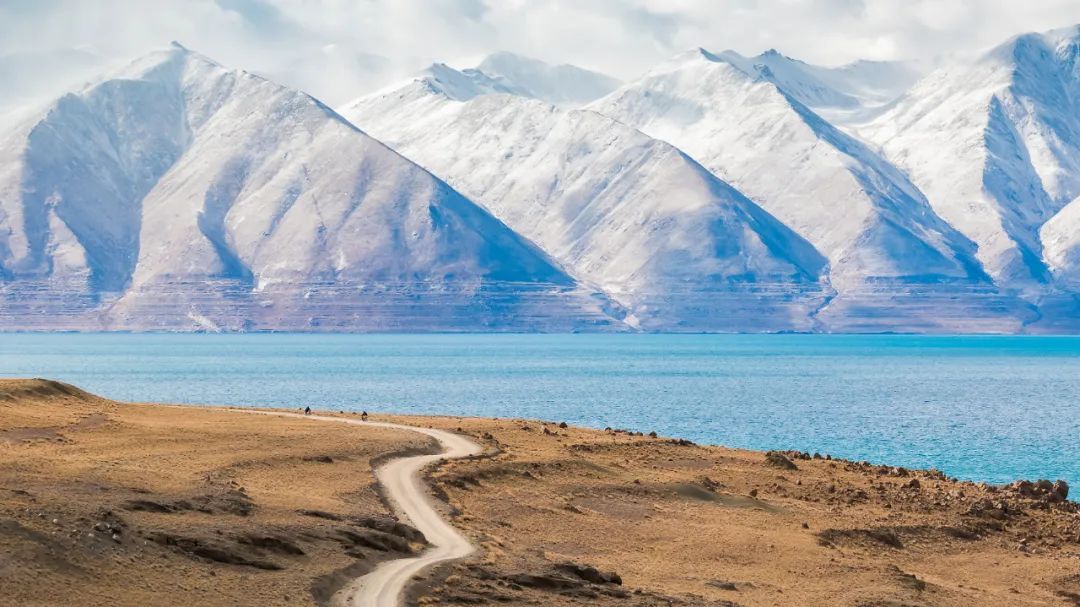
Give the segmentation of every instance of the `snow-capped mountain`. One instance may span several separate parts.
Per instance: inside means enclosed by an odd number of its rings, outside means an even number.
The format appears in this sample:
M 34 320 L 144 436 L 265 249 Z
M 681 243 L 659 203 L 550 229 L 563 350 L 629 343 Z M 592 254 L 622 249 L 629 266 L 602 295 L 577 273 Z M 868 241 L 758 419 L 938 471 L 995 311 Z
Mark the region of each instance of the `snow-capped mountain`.
M 594 299 L 576 290 L 575 282 L 538 249 L 438 179 L 370 137 L 313 98 L 242 71 L 230 70 L 177 45 L 143 58 L 104 81 L 58 100 L 43 115 L 0 138 L 0 267 L 5 292 L 0 316 L 7 327 L 13 322 L 70 325 L 77 328 L 339 328 L 352 329 L 569 328 L 606 321 Z
M 570 65 L 553 66 L 541 61 L 505 52 L 500 52 L 487 56 L 479 66 L 460 70 L 443 63 L 432 64 L 405 81 L 393 84 L 355 100 L 346 107 L 389 95 L 399 95 L 407 92 L 425 98 L 432 93 L 460 101 L 466 101 L 480 95 L 503 93 L 540 100 L 563 107 L 573 107 L 587 103 L 608 94 L 619 85 L 618 81 L 608 76 Z
M 677 57 L 587 107 L 679 147 L 809 241 L 830 260 L 829 278 L 839 295 L 822 314 L 837 327 L 850 327 L 851 315 L 863 315 L 867 330 L 877 321 L 913 327 L 982 319 L 991 327 L 1007 329 L 1018 325 L 1013 311 L 1001 314 L 1003 304 L 976 260 L 974 245 L 935 214 L 918 188 L 869 147 L 830 124 L 775 83 L 769 74 L 751 74 L 725 57 L 699 49 Z
M 809 64 L 772 50 L 753 57 L 746 57 L 731 49 L 715 55 L 751 76 L 768 80 L 799 102 L 834 123 L 846 123 L 864 120 L 878 112 L 886 105 L 899 97 L 913 85 L 922 74 L 915 64 L 906 62 L 858 61 L 839 67 L 826 67 Z
M 886 156 L 904 170 L 925 193 L 938 214 L 979 245 L 978 256 L 984 267 L 1000 284 L 1021 290 L 1034 299 L 1046 291 L 1055 274 L 1069 282 L 1075 270 L 1075 209 L 1066 208 L 1080 195 L 1080 36 L 1077 27 L 1043 34 L 1027 34 L 1014 38 L 972 62 L 939 69 L 920 82 L 889 111 L 858 132 L 881 145 Z
M 507 52 L 499 52 L 486 57 L 475 70 L 505 84 L 513 93 L 531 97 L 562 106 L 575 106 L 584 104 L 606 95 L 619 86 L 619 81 L 603 74 L 566 64 L 553 66 L 541 61 Z
M 149 56 L 36 112 L 6 113 L 0 123 L 0 329 L 101 329 L 566 330 L 1080 332 L 1080 27 L 1015 37 L 972 61 L 956 62 L 922 77 L 912 64 L 859 61 L 836 69 L 814 66 L 772 51 L 754 57 L 696 49 L 667 61 L 625 85 L 590 71 L 497 52 L 469 70 L 436 63 L 409 80 L 358 99 L 336 112 L 307 95 L 243 71 L 231 70 L 178 46 Z
M 393 85 L 379 91 L 370 97 L 376 97 L 403 92 L 412 93 L 415 98 L 425 97 L 434 94 L 458 101 L 465 101 L 481 95 L 502 93 L 533 97 L 528 91 L 511 82 L 493 77 L 474 68 L 458 70 L 443 63 L 436 63 L 422 70 L 404 84 Z M 357 100 L 349 105 L 354 105 L 362 101 Z
M 828 290 L 820 281 L 825 260 L 803 239 L 677 149 L 595 112 L 562 109 L 539 100 L 504 93 L 460 95 L 461 87 L 446 84 L 473 80 L 468 73 L 448 74 L 444 65 L 435 67 L 401 89 L 366 97 L 341 110 L 346 117 L 443 178 L 550 253 L 575 275 L 602 289 L 630 310 L 630 322 L 645 329 L 746 330 L 810 329 L 814 309 L 823 303 Z

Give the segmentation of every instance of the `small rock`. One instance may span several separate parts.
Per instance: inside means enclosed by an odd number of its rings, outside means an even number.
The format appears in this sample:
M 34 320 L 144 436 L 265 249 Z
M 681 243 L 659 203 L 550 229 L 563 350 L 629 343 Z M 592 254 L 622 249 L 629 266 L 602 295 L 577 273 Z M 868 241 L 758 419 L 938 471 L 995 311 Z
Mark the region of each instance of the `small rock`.
M 789 470 L 798 470 L 797 466 L 788 457 L 781 453 L 776 451 L 770 451 L 766 453 L 766 462 L 770 465 L 779 468 Z
M 622 579 L 617 573 L 611 572 L 602 572 L 595 568 L 590 566 L 573 563 L 565 563 L 558 566 L 557 569 L 574 575 L 581 579 L 594 584 L 601 584 L 622 585 Z
M 1060 496 L 1063 500 L 1068 498 L 1069 492 L 1069 486 L 1067 482 L 1063 480 L 1057 480 L 1052 487 L 1052 492 Z

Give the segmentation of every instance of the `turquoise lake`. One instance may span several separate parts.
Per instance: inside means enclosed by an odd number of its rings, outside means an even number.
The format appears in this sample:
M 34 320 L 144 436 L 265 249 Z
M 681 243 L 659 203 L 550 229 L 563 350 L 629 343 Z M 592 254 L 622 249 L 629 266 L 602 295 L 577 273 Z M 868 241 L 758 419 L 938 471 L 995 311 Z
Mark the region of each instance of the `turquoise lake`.
M 934 467 L 961 478 L 1001 483 L 1020 478 L 1061 478 L 1080 483 L 1080 338 L 781 335 L 312 335 L 4 334 L 0 336 L 0 375 L 46 377 L 70 382 L 101 395 L 124 400 L 293 407 L 480 416 L 537 418 L 602 428 L 607 426 L 657 432 L 701 442 L 757 449 L 796 449 L 910 467 Z

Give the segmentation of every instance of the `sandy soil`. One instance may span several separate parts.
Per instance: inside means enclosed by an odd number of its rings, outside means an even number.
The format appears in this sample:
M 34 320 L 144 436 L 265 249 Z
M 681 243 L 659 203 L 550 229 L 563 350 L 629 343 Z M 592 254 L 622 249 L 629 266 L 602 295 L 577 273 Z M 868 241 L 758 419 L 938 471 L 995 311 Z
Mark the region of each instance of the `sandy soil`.
M 1027 486 L 1002 489 L 948 481 L 943 475 L 792 454 L 767 454 L 696 445 L 665 438 L 563 427 L 532 421 L 376 416 L 372 419 L 461 431 L 488 449 L 480 458 L 443 464 L 427 477 L 457 526 L 481 548 L 471 559 L 425 575 L 411 592 L 419 605 L 739 605 L 948 606 L 990 605 L 1080 605 L 1080 520 L 1075 503 L 1058 501 L 1062 488 Z M 52 382 L 0 382 L 0 605 L 324 605 L 331 592 L 380 561 L 423 548 L 409 526 L 394 526 L 373 484 L 372 466 L 393 453 L 434 448 L 417 434 L 304 420 L 238 414 L 219 409 L 116 404 Z
M 404 451 L 434 448 L 427 439 L 412 433 L 197 408 L 116 404 L 51 381 L 0 381 L 0 605 L 116 605 L 312 605 L 325 600 L 341 584 L 387 558 L 397 558 L 422 546 L 407 528 L 395 527 L 374 486 L 371 460 Z
M 488 459 L 449 463 L 430 478 L 457 511 L 455 522 L 481 546 L 482 557 L 443 572 L 446 581 L 429 583 L 419 594 L 421 604 L 458 605 L 489 604 L 537 605 L 952 606 L 1080 605 L 1080 516 L 1075 503 L 1062 502 L 1037 488 L 1005 490 L 946 480 L 940 473 L 914 471 L 791 454 L 782 456 L 681 443 L 664 438 L 570 428 L 524 420 L 401 419 L 465 431 L 498 452 Z M 622 584 L 605 583 L 604 574 L 616 573 Z

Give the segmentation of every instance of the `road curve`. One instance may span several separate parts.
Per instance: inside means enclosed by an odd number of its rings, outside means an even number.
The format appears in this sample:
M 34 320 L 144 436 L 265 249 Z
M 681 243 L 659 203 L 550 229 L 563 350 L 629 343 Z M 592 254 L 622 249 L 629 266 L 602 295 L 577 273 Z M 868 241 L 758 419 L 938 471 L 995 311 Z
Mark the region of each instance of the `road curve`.
M 445 520 L 433 506 L 420 479 L 421 470 L 434 462 L 479 454 L 483 450 L 479 445 L 463 436 L 442 430 L 379 422 L 367 422 L 345 418 L 267 411 L 235 410 L 243 412 L 293 417 L 322 421 L 388 428 L 416 432 L 435 438 L 444 448 L 443 453 L 399 458 L 388 461 L 376 469 L 376 477 L 393 507 L 398 518 L 406 521 L 423 533 L 431 547 L 418 556 L 382 562 L 372 571 L 351 582 L 333 597 L 332 604 L 336 607 L 399 607 L 403 601 L 404 590 L 411 579 L 425 569 L 439 563 L 465 557 L 473 553 L 475 549 L 471 543 Z

